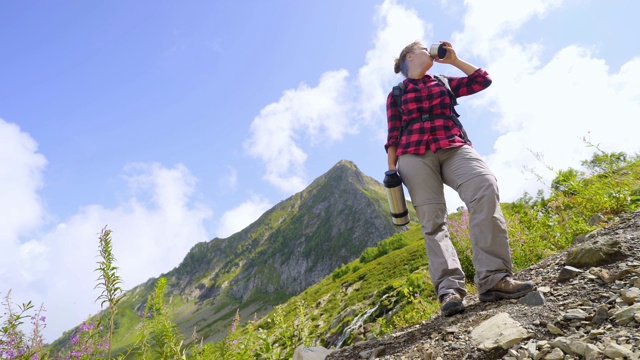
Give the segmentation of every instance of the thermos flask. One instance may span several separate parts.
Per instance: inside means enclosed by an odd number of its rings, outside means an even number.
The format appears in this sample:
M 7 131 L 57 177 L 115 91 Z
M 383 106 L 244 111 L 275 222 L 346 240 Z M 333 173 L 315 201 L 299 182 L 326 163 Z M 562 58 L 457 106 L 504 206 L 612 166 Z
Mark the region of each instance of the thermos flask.
M 409 217 L 404 194 L 402 180 L 397 171 L 393 170 L 389 170 L 385 172 L 384 182 L 383 180 L 386 191 L 393 224 L 397 226 L 403 226 L 409 223 Z

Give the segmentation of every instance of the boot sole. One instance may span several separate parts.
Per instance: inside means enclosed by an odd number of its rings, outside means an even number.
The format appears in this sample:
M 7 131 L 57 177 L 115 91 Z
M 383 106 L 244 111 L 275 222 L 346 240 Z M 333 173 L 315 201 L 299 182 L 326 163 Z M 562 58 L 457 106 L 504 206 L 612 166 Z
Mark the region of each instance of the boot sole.
M 488 291 L 479 295 L 479 300 L 483 302 L 491 302 L 498 301 L 504 299 L 517 299 L 522 297 L 536 288 L 536 286 L 528 284 L 524 284 L 519 291 L 512 293 L 503 292 L 497 291 Z
M 448 317 L 455 315 L 464 311 L 464 304 L 461 302 L 457 302 L 451 301 L 444 305 L 441 309 L 443 316 Z

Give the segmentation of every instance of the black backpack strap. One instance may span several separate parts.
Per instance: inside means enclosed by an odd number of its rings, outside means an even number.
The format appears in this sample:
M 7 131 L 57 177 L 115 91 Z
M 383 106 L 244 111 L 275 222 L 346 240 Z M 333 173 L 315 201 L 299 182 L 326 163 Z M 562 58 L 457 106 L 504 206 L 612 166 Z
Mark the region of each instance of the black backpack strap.
M 402 96 L 406 88 L 404 82 L 400 82 L 399 84 L 393 87 L 393 95 L 396 106 L 401 119 L 400 120 L 402 124 L 402 112 L 403 114 L 402 107 Z M 403 132 L 407 127 L 407 124 L 403 124 L 400 129 L 399 132 L 398 139 L 399 141 L 401 137 Z
M 451 100 L 452 106 L 452 112 L 458 117 L 460 116 L 457 112 L 454 107 L 458 105 L 457 99 L 455 95 L 451 89 L 448 79 L 443 75 L 435 75 L 434 77 L 445 87 Z
M 460 116 L 454 108 L 458 105 L 456 96 L 451 89 L 447 78 L 443 75 L 435 75 L 436 80 L 440 82 L 446 89 L 452 103 L 451 110 L 453 115 L 441 115 L 423 114 L 422 116 L 403 123 L 399 131 L 398 139 L 400 140 L 404 131 L 418 121 L 427 121 L 437 119 L 448 119 L 452 120 L 462 133 L 463 138 L 466 142 L 471 143 L 467 135 L 467 134 L 458 118 Z M 406 88 L 404 82 L 400 82 L 399 84 L 393 87 L 393 94 L 399 114 L 402 117 L 401 99 L 405 89 Z
M 401 99 L 406 87 L 405 86 L 404 82 L 400 82 L 399 84 L 393 87 L 393 92 L 394 100 L 398 109 L 398 112 L 402 115 Z
M 457 99 L 455 95 L 451 89 L 448 79 L 443 75 L 435 75 L 434 77 L 446 88 L 452 104 L 451 110 L 454 115 L 450 118 L 460 130 L 463 136 L 463 138 L 467 143 L 472 144 L 462 124 L 459 119 L 459 115 L 454 107 L 458 105 Z

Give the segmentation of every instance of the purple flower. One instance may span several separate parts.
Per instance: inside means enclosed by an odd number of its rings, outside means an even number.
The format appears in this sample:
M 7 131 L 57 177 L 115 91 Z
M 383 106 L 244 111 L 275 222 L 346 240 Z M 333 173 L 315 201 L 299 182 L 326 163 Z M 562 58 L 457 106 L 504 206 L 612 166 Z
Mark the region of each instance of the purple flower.
M 73 345 L 77 345 L 79 341 L 79 335 L 76 333 L 75 333 L 71 336 L 70 341 L 72 344 Z

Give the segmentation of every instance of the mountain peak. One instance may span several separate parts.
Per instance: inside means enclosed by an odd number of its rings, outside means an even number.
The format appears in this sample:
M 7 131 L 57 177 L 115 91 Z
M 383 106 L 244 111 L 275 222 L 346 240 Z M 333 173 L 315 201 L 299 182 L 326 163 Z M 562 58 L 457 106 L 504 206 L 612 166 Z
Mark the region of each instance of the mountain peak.
M 349 160 L 346 160 L 345 159 L 338 161 L 333 167 L 333 168 L 346 167 L 359 171 L 359 170 L 355 163 Z
M 326 173 L 315 180 L 310 187 L 321 184 L 328 183 L 334 185 L 342 183 L 350 183 L 358 187 L 372 186 L 372 183 L 378 182 L 363 173 L 353 161 L 343 159 L 338 162 L 328 171 Z

